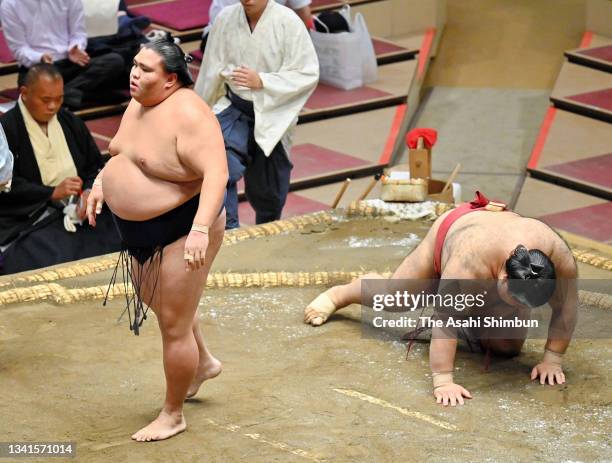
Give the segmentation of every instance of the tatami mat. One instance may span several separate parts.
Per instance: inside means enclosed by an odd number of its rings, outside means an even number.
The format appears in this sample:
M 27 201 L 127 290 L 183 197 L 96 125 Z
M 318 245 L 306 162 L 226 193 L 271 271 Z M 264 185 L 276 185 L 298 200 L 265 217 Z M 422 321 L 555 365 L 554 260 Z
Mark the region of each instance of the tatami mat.
M 296 193 L 289 193 L 286 203 L 283 209 L 282 216 L 283 219 L 318 211 L 325 210 L 329 208 L 327 204 L 305 197 L 303 195 Z M 252 225 L 256 223 L 255 212 L 247 201 L 239 203 L 239 218 L 241 225 Z
M 527 177 L 515 208 L 517 212 L 526 216 L 538 218 L 542 220 L 555 228 L 579 235 L 589 239 L 608 244 L 612 243 L 612 202 L 549 183 Z
M 569 61 L 575 63 L 607 72 L 612 72 L 612 39 L 609 44 L 586 48 L 582 48 L 568 51 L 565 54 Z
M 416 59 L 379 67 L 378 80 L 363 87 L 347 91 L 328 86 L 324 84 L 320 84 L 306 104 L 300 116 L 300 123 L 316 121 L 317 120 L 397 105 L 405 102 L 417 67 Z
M 320 83 L 310 97 L 300 115 L 299 123 L 311 122 L 319 120 L 387 107 L 396 106 L 405 102 L 417 68 L 417 60 L 410 60 L 389 64 L 378 68 L 378 80 L 365 86 L 350 90 L 344 90 Z M 196 80 L 200 67 L 200 63 L 195 61 L 190 64 L 192 75 Z
M 563 66 L 556 82 L 550 99 L 556 107 L 590 117 L 612 122 L 612 74 L 572 63 L 566 62 Z
M 147 16 L 153 23 L 182 32 L 198 28 L 203 28 L 209 21 L 209 11 L 212 0 L 173 0 L 168 2 L 151 3 L 146 5 L 130 7 L 130 12 L 135 15 Z
M 376 55 L 378 64 L 381 65 L 413 59 L 418 54 L 424 35 L 419 34 L 410 37 L 410 40 L 405 40 L 403 45 L 387 39 L 373 37 L 372 41 Z M 201 61 L 203 56 L 201 51 L 198 46 L 198 41 L 196 46 L 184 47 L 197 61 Z
M 555 110 L 550 124 L 540 152 L 536 159 L 532 159 L 529 167 L 534 176 L 547 179 L 586 192 L 612 196 L 612 131 L 609 123 L 590 118 L 561 110 Z
M 612 37 L 607 36 L 593 33 L 591 33 L 589 42 L 588 42 L 587 46 L 590 47 L 598 47 L 612 44 Z

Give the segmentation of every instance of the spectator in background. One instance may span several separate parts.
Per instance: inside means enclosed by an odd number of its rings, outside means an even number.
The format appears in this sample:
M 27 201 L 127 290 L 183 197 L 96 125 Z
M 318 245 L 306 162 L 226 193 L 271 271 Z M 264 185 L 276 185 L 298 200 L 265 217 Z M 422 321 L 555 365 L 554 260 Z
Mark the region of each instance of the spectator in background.
M 310 5 L 312 0 L 276 0 L 279 4 L 284 5 L 294 10 L 309 30 L 313 28 L 313 20 Z M 213 0 L 209 10 L 209 22 L 204 30 L 202 40 L 200 47 L 201 51 L 204 52 L 209 31 L 221 10 L 226 7 L 239 3 L 241 0 Z
M 81 0 L 83 5 L 86 29 L 86 33 L 88 38 L 103 36 L 111 36 L 117 34 L 119 25 L 118 17 L 119 13 L 119 0 L 107 0 L 103 1 L 97 0 Z
M 33 66 L 26 74 L 17 106 L 0 118 L 10 149 L 14 155 L 14 166 L 11 192 L 0 194 L 0 246 L 3 252 L 0 274 L 8 274 L 116 251 L 120 249 L 120 241 L 109 212 L 105 208 L 98 219 L 98 226 L 94 229 L 86 225 L 76 227 L 76 233 L 70 233 L 65 226 L 64 206 L 70 198 L 82 200 L 75 214 L 81 221 L 85 216 L 86 208 L 85 204 L 93 180 L 103 165 L 102 157 L 91 135 L 83 122 L 66 109 L 61 109 L 63 94 L 63 81 L 61 75 L 52 64 L 40 63 Z
M 13 157 L 8 145 L 4 131 L 0 124 L 0 192 L 10 192 L 13 167 Z
M 276 0 L 279 4 L 284 5 L 294 10 L 299 17 L 303 21 L 307 28 L 311 28 L 312 20 L 313 22 L 310 6 L 312 0 Z M 241 0 L 213 0 L 209 10 L 209 23 L 211 26 L 222 9 L 228 6 L 239 3 Z
M 142 32 L 150 25 L 150 20 L 143 16 L 131 17 L 126 11 L 121 9 L 122 5 L 119 0 L 81 0 L 83 4 L 89 52 L 96 55 L 112 52 L 119 53 L 126 64 L 123 71 L 124 75 L 124 81 L 128 82 L 132 63 L 142 44 L 147 41 Z
M 62 75 L 65 85 L 65 104 L 72 109 L 80 109 L 84 104 L 108 103 L 120 98 L 119 94 L 112 91 L 121 88 L 127 88 L 128 81 L 122 79 L 126 65 L 121 55 L 109 49 L 92 55 L 86 51 L 87 39 L 82 0 L 3 0 L 0 9 L 3 32 L 9 47 L 20 66 L 19 70 L 18 85 L 21 86 L 28 69 L 38 63 L 53 63 Z

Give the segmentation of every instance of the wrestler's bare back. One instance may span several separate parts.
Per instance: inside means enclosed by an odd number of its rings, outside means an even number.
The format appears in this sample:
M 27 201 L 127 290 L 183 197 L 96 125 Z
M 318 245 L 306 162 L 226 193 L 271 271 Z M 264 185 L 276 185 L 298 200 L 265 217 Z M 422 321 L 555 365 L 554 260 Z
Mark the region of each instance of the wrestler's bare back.
M 471 213 L 459 218 L 450 228 L 445 240 L 441 259 L 442 277 L 454 279 L 498 279 L 501 267 L 517 245 L 521 244 L 530 249 L 539 249 L 550 257 L 557 268 L 573 267 L 573 258 L 566 244 L 553 230 L 538 220 L 524 217 L 512 212 L 498 212 L 480 211 Z M 395 279 L 434 279 L 439 277 L 435 272 L 433 263 L 436 235 L 448 212 L 436 220 L 422 242 L 400 265 L 394 274 Z
M 550 257 L 556 267 L 564 267 L 573 262 L 571 253 L 564 241 L 550 227 L 538 220 L 521 216 L 511 211 L 499 212 L 480 211 L 468 214 L 458 219 L 451 227 L 446 237 L 442 253 L 441 265 L 443 277 L 453 278 L 496 279 L 502 266 L 515 248 L 520 244 L 529 249 L 538 249 Z M 428 246 L 435 246 L 435 239 L 440 223 L 445 219 L 443 215 L 433 226 L 428 237 Z
M 181 162 L 177 146 L 184 109 L 192 105 L 205 105 L 195 93 L 188 89 L 179 89 L 158 105 L 148 108 L 132 99 L 123 116 L 119 129 L 109 145 L 109 151 L 112 157 L 104 168 L 103 185 L 105 199 L 113 213 L 126 220 L 147 220 L 169 211 L 196 195 L 201 189 L 202 179 Z

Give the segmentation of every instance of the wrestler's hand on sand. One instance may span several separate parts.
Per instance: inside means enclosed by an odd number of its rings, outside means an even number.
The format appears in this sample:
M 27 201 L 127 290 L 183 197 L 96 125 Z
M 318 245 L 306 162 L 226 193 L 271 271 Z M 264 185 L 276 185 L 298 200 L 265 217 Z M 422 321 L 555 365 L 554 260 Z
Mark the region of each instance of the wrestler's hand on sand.
M 209 239 L 207 234 L 192 230 L 189 234 L 185 243 L 184 258 L 185 259 L 186 271 L 195 271 L 199 270 L 204 266 L 204 262 Z
M 565 376 L 562 369 L 561 365 L 555 363 L 545 362 L 541 362 L 535 366 L 532 370 L 531 375 L 531 380 L 536 380 L 539 375 L 540 380 L 540 384 L 544 385 L 548 379 L 548 385 L 561 384 L 565 383 Z
M 232 72 L 231 77 L 232 80 L 236 85 L 244 87 L 255 90 L 262 89 L 263 87 L 263 83 L 259 75 L 256 71 L 245 66 L 239 66 Z
M 101 213 L 104 201 L 103 196 L 103 191 L 102 187 L 98 184 L 94 184 L 87 198 L 87 206 L 86 211 L 89 224 L 94 227 L 96 226 L 96 216 Z
M 458 404 L 464 405 L 464 397 L 470 399 L 472 398 L 471 393 L 460 385 L 454 383 L 450 383 L 438 387 L 434 389 L 434 394 L 437 403 L 446 406 L 450 405 L 454 407 Z

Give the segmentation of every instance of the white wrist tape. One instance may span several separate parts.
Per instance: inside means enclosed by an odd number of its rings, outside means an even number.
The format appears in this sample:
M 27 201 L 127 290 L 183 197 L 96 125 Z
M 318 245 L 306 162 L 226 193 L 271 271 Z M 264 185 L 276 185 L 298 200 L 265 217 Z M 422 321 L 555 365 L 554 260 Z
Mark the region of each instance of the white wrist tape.
M 453 379 L 453 373 L 451 372 L 442 372 L 438 373 L 433 373 L 432 375 L 433 381 L 433 385 L 434 389 L 448 384 L 452 384 L 454 382 Z
M 549 363 L 557 365 L 561 366 L 560 365 L 562 364 L 563 354 L 558 353 L 550 350 L 549 349 L 545 349 L 543 360 L 544 363 Z
M 209 232 L 209 227 L 205 225 L 194 223 L 193 222 L 191 229 L 193 231 L 199 232 L 204 234 L 208 234 Z

